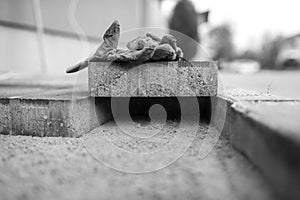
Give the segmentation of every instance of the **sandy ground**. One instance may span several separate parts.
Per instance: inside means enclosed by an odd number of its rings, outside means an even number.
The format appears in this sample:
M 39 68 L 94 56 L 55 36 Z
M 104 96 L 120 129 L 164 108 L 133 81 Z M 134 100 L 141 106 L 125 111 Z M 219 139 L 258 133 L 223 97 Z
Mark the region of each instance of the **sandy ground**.
M 113 121 L 95 129 L 88 134 L 81 138 L 70 138 L 14 136 L 0 135 L 1 146 L 0 163 L 0 199 L 141 199 L 257 199 L 267 200 L 275 197 L 267 183 L 250 163 L 230 146 L 226 140 L 219 140 L 211 152 L 203 160 L 199 156 L 199 150 L 205 138 L 215 134 L 215 130 L 205 125 L 201 125 L 198 134 L 187 132 L 186 142 L 193 141 L 190 147 L 176 160 L 159 170 L 147 173 L 134 174 L 119 171 L 129 169 L 137 170 L 142 169 L 156 169 L 159 163 L 163 163 L 175 154 L 167 154 L 170 156 L 155 156 L 148 159 L 148 155 L 165 147 L 175 151 L 182 144 L 170 145 L 175 137 L 181 134 L 178 130 L 178 123 L 169 123 L 165 126 L 150 124 L 146 130 L 162 129 L 157 135 L 150 131 L 144 134 L 142 138 L 137 139 L 129 135 L 123 134 Z M 120 151 L 111 151 L 106 145 L 110 143 Z M 137 160 L 133 155 L 143 155 L 141 160 Z M 143 124 L 135 124 L 142 129 L 146 129 Z M 111 165 L 118 169 L 112 169 Z

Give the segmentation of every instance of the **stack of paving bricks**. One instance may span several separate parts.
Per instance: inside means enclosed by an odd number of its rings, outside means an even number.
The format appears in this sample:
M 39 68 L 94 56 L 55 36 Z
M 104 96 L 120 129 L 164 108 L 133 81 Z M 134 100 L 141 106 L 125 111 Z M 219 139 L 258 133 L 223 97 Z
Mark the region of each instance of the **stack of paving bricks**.
M 0 134 L 22 135 L 43 136 L 59 136 L 78 137 L 112 118 L 110 110 L 110 98 L 115 97 L 173 97 L 182 96 L 186 97 L 193 96 L 215 96 L 217 93 L 217 72 L 216 63 L 212 62 L 196 62 L 191 64 L 183 61 L 177 62 L 157 62 L 143 63 L 138 65 L 125 63 L 115 63 L 99 62 L 91 63 L 89 67 L 89 91 L 80 91 L 74 94 L 72 86 L 67 87 L 59 87 L 59 83 L 54 87 L 45 85 L 40 87 L 37 82 L 37 85 L 24 86 L 22 80 L 16 81 L 17 85 L 12 82 L 9 86 L 4 81 L 0 82 L 1 87 L 0 94 Z M 128 86 L 137 89 L 132 93 Z M 9 92 L 12 87 L 14 91 Z

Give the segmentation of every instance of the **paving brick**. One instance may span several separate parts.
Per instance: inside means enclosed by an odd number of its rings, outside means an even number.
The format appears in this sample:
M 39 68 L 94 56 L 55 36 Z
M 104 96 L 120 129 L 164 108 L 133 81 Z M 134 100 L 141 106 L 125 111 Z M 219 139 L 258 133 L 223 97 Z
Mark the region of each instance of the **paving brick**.
M 20 135 L 43 136 L 53 136 L 76 137 L 80 136 L 95 127 L 111 118 L 110 111 L 106 108 L 109 101 L 107 98 L 97 99 L 90 97 L 88 93 L 80 90 L 74 92 L 72 87 L 64 88 L 50 87 L 46 85 L 41 87 L 36 85 L 13 85 L 12 90 L 8 88 L 2 90 L 5 91 L 0 93 L 0 133 L 3 134 Z
M 94 97 L 159 97 L 182 96 L 215 96 L 217 92 L 218 81 L 217 64 L 216 62 L 192 62 L 192 65 L 184 61 L 171 62 L 149 62 L 140 64 L 132 63 L 125 63 L 115 62 L 111 63 L 105 62 L 95 62 L 90 64 L 89 69 L 89 87 L 90 95 Z
M 4 99 L 0 99 L 0 107 L 2 111 L 0 115 L 1 120 L 0 127 L 0 133 L 3 134 L 20 135 L 43 136 L 60 136 L 77 137 L 87 132 L 100 123 L 102 123 L 97 121 L 96 108 L 91 98 L 88 97 L 71 101 L 73 100 L 35 99 L 26 99 L 22 98 Z M 101 109 L 98 106 L 97 109 Z

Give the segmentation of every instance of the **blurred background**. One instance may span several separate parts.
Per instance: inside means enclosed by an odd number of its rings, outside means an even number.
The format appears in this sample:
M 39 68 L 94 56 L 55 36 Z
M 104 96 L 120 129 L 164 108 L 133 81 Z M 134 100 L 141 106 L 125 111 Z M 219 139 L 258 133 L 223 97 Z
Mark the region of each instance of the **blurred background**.
M 240 87 L 292 97 L 299 97 L 300 74 L 298 70 L 300 66 L 300 25 L 296 22 L 300 17 L 298 2 L 294 0 L 279 0 L 275 1 L 261 0 L 244 1 L 232 0 L 223 1 L 215 0 L 88 0 L 0 0 L 0 80 L 9 73 L 36 73 L 65 75 L 65 68 L 88 56 L 91 52 L 102 40 L 102 34 L 115 18 L 120 21 L 122 31 L 145 27 L 154 27 L 174 29 L 187 35 L 199 43 L 211 59 L 219 61 L 225 87 Z M 209 59 L 201 55 L 201 51 L 185 41 L 179 41 L 188 59 L 195 60 Z

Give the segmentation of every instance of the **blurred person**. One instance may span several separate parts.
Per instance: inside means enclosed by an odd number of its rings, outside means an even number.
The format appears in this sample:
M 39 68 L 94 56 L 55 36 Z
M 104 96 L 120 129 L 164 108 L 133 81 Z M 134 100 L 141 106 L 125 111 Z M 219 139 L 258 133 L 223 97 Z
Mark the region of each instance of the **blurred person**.
M 171 29 L 170 34 L 174 35 L 176 37 L 178 46 L 181 47 L 184 53 L 184 58 L 186 59 L 190 59 L 194 57 L 196 55 L 198 47 L 198 42 L 199 44 L 200 40 L 198 32 L 198 16 L 195 8 L 192 2 L 188 0 L 180 0 L 176 5 L 173 11 L 173 14 L 169 22 L 169 29 Z

